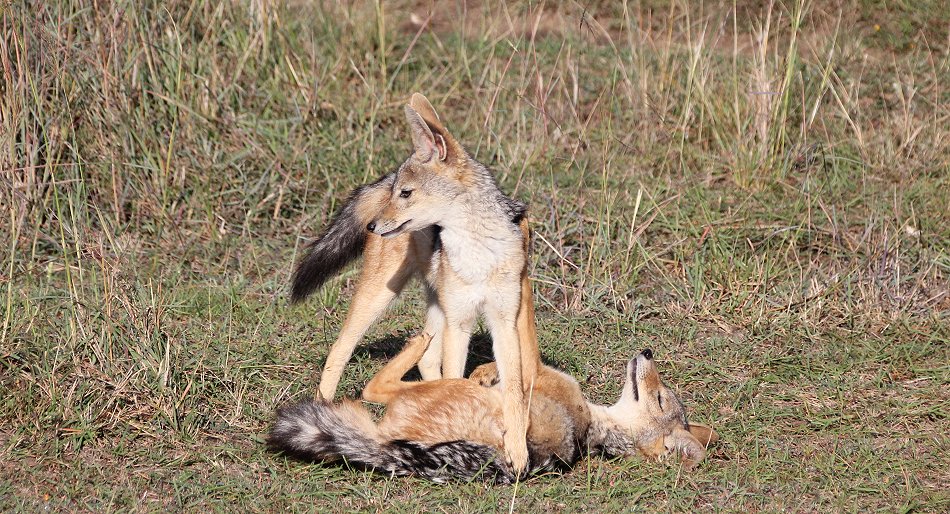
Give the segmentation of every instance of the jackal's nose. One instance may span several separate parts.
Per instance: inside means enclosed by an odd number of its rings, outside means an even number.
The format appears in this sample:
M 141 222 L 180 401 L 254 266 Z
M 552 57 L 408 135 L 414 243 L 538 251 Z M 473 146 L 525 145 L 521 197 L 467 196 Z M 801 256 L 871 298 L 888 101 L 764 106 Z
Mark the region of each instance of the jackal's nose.
M 372 222 L 372 221 L 368 223 L 366 227 L 368 231 L 373 232 L 376 226 L 375 222 Z
M 652 360 L 653 354 L 652 350 L 648 348 L 642 351 L 642 355 L 648 360 Z

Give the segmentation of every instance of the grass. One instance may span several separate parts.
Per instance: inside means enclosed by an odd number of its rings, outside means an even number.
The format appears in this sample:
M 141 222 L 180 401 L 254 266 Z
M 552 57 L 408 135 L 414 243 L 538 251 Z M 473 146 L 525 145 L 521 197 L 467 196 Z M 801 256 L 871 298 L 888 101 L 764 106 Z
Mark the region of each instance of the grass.
M 0 15 L 0 391 L 0 510 L 375 510 L 414 511 L 559 510 L 604 512 L 637 510 L 946 511 L 950 506 L 948 411 L 950 392 L 950 69 L 947 13 L 940 2 L 693 2 L 671 1 L 441 5 L 430 17 L 428 3 L 228 2 L 124 2 L 96 7 L 70 0 L 46 3 L 4 3 Z M 576 376 L 593 400 L 608 401 L 618 393 L 624 359 L 649 345 L 694 419 L 712 424 L 723 439 L 694 473 L 649 461 L 590 459 L 563 477 L 538 477 L 516 488 L 390 479 L 337 466 L 303 465 L 266 452 L 261 441 L 276 405 L 311 392 L 347 309 L 356 270 L 349 270 L 300 308 L 287 306 L 287 286 L 293 262 L 351 188 L 383 174 L 405 156 L 408 145 L 400 107 L 412 91 L 424 91 L 465 145 L 494 169 L 505 190 L 529 202 L 536 235 L 532 267 L 543 357 Z M 417 290 L 374 327 L 346 371 L 340 392 L 353 396 L 423 319 Z

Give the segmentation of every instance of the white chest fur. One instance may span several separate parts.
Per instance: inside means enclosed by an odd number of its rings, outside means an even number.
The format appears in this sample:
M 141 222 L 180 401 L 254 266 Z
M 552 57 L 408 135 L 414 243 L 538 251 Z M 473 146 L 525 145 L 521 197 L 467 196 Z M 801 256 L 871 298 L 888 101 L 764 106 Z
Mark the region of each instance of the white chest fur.
M 476 223 L 469 227 L 459 228 L 444 227 L 441 232 L 442 250 L 445 254 L 445 261 L 451 269 L 452 273 L 464 282 L 472 285 L 485 283 L 498 274 L 507 274 L 523 266 L 522 244 L 519 229 L 509 223 L 495 228 L 492 223 Z

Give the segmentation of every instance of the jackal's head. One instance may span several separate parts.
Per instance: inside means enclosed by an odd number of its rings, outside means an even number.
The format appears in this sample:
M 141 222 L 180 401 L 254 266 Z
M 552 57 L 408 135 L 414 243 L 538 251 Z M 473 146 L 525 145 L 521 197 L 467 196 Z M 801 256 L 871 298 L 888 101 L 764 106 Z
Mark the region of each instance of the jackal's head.
M 368 230 L 384 237 L 391 237 L 404 232 L 418 230 L 440 222 L 446 216 L 451 214 L 452 200 L 464 192 L 472 179 L 474 163 L 455 138 L 450 134 L 429 102 L 422 94 L 414 93 L 405 109 L 414 148 L 413 153 L 397 170 L 389 199 L 378 216 L 367 225 Z
M 664 384 L 658 372 L 650 349 L 646 349 L 628 362 L 625 384 L 618 402 L 606 410 L 609 421 L 600 426 L 605 429 L 603 447 L 607 454 L 623 457 L 637 452 L 652 458 L 663 458 L 676 454 L 681 454 L 685 466 L 693 467 L 704 459 L 708 445 L 718 440 L 718 435 L 710 428 L 703 425 L 688 422 L 684 408 L 674 391 Z

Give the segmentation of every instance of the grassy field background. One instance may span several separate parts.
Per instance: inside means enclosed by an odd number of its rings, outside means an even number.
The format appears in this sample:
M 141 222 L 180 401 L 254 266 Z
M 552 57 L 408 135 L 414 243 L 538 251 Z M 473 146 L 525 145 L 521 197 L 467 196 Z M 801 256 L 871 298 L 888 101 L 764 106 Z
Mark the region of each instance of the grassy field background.
M 752 2 L 612 1 L 498 4 L 405 2 L 365 3 L 174 0 L 167 2 L 6 2 L 0 11 L 0 511 L 213 510 L 574 511 L 607 512 L 668 510 L 946 512 L 950 507 L 950 14 L 944 2 L 863 0 Z M 624 361 L 645 346 L 654 348 L 665 377 L 685 402 L 692 419 L 713 425 L 723 438 L 697 471 L 647 461 L 590 459 L 563 477 L 545 476 L 511 487 L 391 479 L 338 466 L 303 465 L 265 451 L 263 438 L 276 405 L 309 394 L 347 308 L 357 270 L 350 269 L 301 306 L 288 307 L 288 283 L 294 261 L 353 187 L 386 173 L 410 151 L 401 106 L 413 91 L 424 91 L 468 150 L 494 169 L 504 190 L 528 202 L 536 233 L 532 266 L 543 358 L 573 374 L 593 399 L 609 403 L 619 392 Z M 422 303 L 416 289 L 372 330 L 346 371 L 340 393 L 352 396 L 422 323 Z M 490 358 L 478 343 L 473 361 Z

